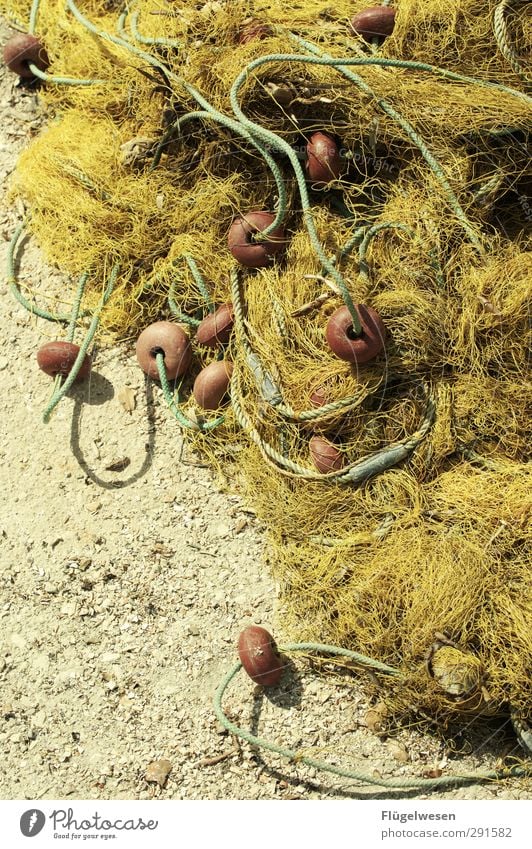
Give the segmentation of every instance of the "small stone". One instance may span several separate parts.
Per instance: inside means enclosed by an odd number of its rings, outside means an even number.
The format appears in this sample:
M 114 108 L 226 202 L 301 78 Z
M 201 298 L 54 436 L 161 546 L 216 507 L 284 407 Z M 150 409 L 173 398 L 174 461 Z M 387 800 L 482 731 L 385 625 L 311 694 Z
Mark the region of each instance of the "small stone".
M 398 762 L 403 763 L 408 763 L 410 759 L 409 753 L 403 743 L 394 739 L 388 740 L 388 749 L 392 755 Z
M 389 712 L 385 702 L 380 702 L 367 711 L 364 718 L 365 725 L 369 728 L 369 730 L 376 734 L 380 734 L 384 732 L 386 727 L 386 722 Z
M 94 514 L 100 510 L 102 506 L 102 502 L 97 499 L 93 499 L 95 500 L 88 501 L 86 504 L 86 508 L 89 512 Z
M 149 764 L 145 773 L 145 780 L 150 783 L 157 783 L 162 789 L 165 785 L 168 777 L 172 769 L 172 765 L 170 761 L 166 759 L 160 759 L 162 760 L 155 761 Z
M 131 461 L 129 457 L 123 457 L 112 462 L 105 467 L 105 471 L 119 472 L 123 471 L 130 465 Z
M 4 370 L 8 367 L 9 363 L 9 359 L 5 357 L 1 357 L 0 360 L 0 371 Z
M 235 523 L 234 530 L 235 534 L 241 533 L 248 525 L 248 520 L 243 517 L 242 517 Z
M 105 685 L 105 689 L 110 692 L 114 691 L 118 689 L 118 685 L 116 681 L 112 680 L 108 680 Z

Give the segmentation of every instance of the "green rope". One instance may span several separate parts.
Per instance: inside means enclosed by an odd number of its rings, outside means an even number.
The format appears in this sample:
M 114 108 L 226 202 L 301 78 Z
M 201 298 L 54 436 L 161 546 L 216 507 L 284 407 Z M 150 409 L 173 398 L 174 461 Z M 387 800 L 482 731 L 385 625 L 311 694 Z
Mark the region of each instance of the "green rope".
M 19 303 L 30 313 L 51 322 L 64 323 L 68 323 L 71 319 L 71 315 L 63 315 L 51 313 L 36 305 L 31 303 L 22 295 L 17 281 L 17 277 L 15 269 L 15 255 L 18 242 L 21 235 L 25 229 L 25 222 L 17 227 L 9 244 L 7 256 L 7 283 L 11 292 Z
M 422 62 L 379 57 L 366 57 L 339 59 L 331 56 L 319 50 L 317 46 L 291 33 L 287 33 L 291 39 L 309 51 L 330 61 L 324 63 L 332 66 L 345 65 L 376 66 L 385 68 L 390 67 L 402 68 L 407 70 L 424 71 L 452 81 L 476 85 L 497 90 L 522 100 L 528 104 L 532 103 L 532 97 L 516 89 L 504 85 L 479 78 L 460 74 Z
M 119 36 L 125 40 L 129 40 L 129 36 L 125 28 L 125 24 L 127 19 L 128 13 L 127 5 L 120 14 L 116 22 L 116 30 Z
M 54 391 L 50 400 L 43 414 L 43 419 L 44 423 L 49 423 L 52 412 L 74 383 L 98 328 L 101 313 L 108 301 L 114 288 L 119 269 L 119 265 L 117 262 L 113 267 L 106 287 L 101 299 L 100 304 L 94 313 L 89 327 L 84 340 L 81 346 L 75 361 L 67 377 L 60 387 L 54 386 Z M 73 315 L 79 307 L 76 299 L 73 310 Z M 83 284 L 85 286 L 86 279 Z
M 180 48 L 183 46 L 181 41 L 176 40 L 163 37 L 147 37 L 139 33 L 137 26 L 140 13 L 139 11 L 135 11 L 130 18 L 130 28 L 133 36 L 140 44 L 159 46 L 173 48 Z
M 179 395 L 176 389 L 176 399 L 169 384 L 164 361 L 164 355 L 161 351 L 156 354 L 156 362 L 162 391 L 168 406 L 178 423 L 185 429 L 196 431 L 205 432 L 213 430 L 225 421 L 225 416 L 222 415 L 210 421 L 206 422 L 202 420 L 194 421 L 185 416 L 179 408 Z
M 215 308 L 203 277 L 193 257 L 188 254 L 184 254 L 183 256 L 191 272 L 199 291 L 203 298 L 207 306 L 209 312 L 213 313 Z
M 339 470 L 324 474 L 315 471 L 289 459 L 263 439 L 242 406 L 242 395 L 238 370 L 234 368 L 231 384 L 232 405 L 237 422 L 259 449 L 266 461 L 282 474 L 314 481 L 338 483 L 359 486 L 371 478 L 383 473 L 401 462 L 405 461 L 426 437 L 433 425 L 436 411 L 433 397 L 429 394 L 424 415 L 417 431 L 407 438 L 397 443 L 391 444 L 373 453 L 351 463 Z
M 219 721 L 229 732 L 252 745 L 281 756 L 296 764 L 304 764 L 312 768 L 366 784 L 398 789 L 432 790 L 448 786 L 461 786 L 482 781 L 498 781 L 508 778 L 523 777 L 532 774 L 532 766 L 516 766 L 501 770 L 439 777 L 429 779 L 400 777 L 387 779 L 379 778 L 369 774 L 342 768 L 307 756 L 296 750 L 276 745 L 243 729 L 230 720 L 224 711 L 222 704 L 223 698 L 229 686 L 243 666 L 239 661 L 224 678 L 218 688 L 214 698 L 214 710 Z M 294 643 L 278 648 L 282 652 L 316 652 L 349 658 L 366 668 L 396 677 L 403 676 L 400 671 L 360 654 L 338 647 L 314 643 Z
M 32 5 L 30 10 L 29 23 L 28 31 L 30 35 L 35 35 L 36 28 L 37 24 L 37 20 L 40 4 L 40 0 L 33 0 Z
M 34 76 L 45 82 L 61 85 L 74 86 L 89 86 L 108 82 L 109 81 L 98 79 L 77 79 L 51 75 L 39 69 L 37 66 L 30 62 L 28 64 L 30 69 Z
M 517 6 L 524 5 L 523 0 L 502 0 L 502 2 L 494 9 L 493 22 L 494 33 L 499 49 L 514 71 L 525 83 L 529 88 L 531 85 L 531 79 L 526 73 L 524 68 L 518 55 L 513 48 L 509 39 L 506 21 L 506 14 L 511 11 Z
M 74 338 L 76 328 L 81 306 L 81 302 L 84 294 L 89 275 L 87 271 L 85 273 L 81 275 L 71 313 L 70 321 L 67 333 L 67 340 L 72 343 Z
M 256 64 L 252 62 L 237 78 L 232 87 L 230 95 L 232 109 L 240 122 L 252 134 L 288 157 L 294 170 L 299 191 L 304 221 L 314 250 L 319 258 L 323 267 L 334 280 L 351 315 L 354 334 L 359 335 L 362 331 L 361 323 L 351 295 L 343 278 L 332 262 L 327 257 L 319 239 L 315 225 L 304 173 L 296 153 L 286 141 L 271 131 L 261 127 L 246 117 L 240 107 L 238 97 L 239 90 L 246 79 L 249 71 Z M 280 57 L 289 60 L 292 56 Z M 274 58 L 279 59 L 279 55 Z
M 475 231 L 469 222 L 438 161 L 428 149 L 423 140 L 408 121 L 401 116 L 389 103 L 376 95 L 360 76 L 348 70 L 344 65 L 356 65 L 377 64 L 381 66 L 403 66 L 393 60 L 369 58 L 336 59 L 328 54 L 322 53 L 317 47 L 293 35 L 293 39 L 310 52 L 320 55 L 304 56 L 296 54 L 271 54 L 252 61 L 240 74 L 233 85 L 231 92 L 231 101 L 233 109 L 242 122 L 247 121 L 239 106 L 237 95 L 239 89 L 254 69 L 268 63 L 277 62 L 302 62 L 306 64 L 324 65 L 334 67 L 366 94 L 374 99 L 382 110 L 398 124 L 417 147 L 442 187 L 448 203 L 467 234 L 469 239 L 479 252 L 483 254 L 483 247 Z M 287 149 L 292 150 L 287 143 L 283 142 Z M 258 126 L 249 122 L 254 128 Z
M 50 75 L 40 69 L 32 63 L 29 63 L 29 67 L 34 76 L 45 82 L 68 85 L 72 85 L 87 86 L 106 82 L 105 80 L 89 79 L 76 79 Z M 33 0 L 32 6 L 30 12 L 29 25 L 28 30 L 29 34 L 34 35 L 36 30 L 38 14 L 40 5 L 40 0 Z
M 372 239 L 384 230 L 391 229 L 397 229 L 404 232 L 420 244 L 422 243 L 416 232 L 406 225 L 399 222 L 383 222 L 374 225 L 368 229 L 359 245 L 359 272 L 364 279 L 369 280 L 369 272 L 366 260 L 366 256 L 369 245 Z M 444 285 L 444 279 L 443 270 L 433 248 L 429 253 L 431 265 L 435 272 L 437 281 L 440 286 Z

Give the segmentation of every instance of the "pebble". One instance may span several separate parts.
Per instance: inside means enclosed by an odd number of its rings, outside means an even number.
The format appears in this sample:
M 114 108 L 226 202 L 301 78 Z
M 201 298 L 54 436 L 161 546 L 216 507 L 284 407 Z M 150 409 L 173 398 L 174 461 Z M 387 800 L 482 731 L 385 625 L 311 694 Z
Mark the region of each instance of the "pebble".
M 145 780 L 149 783 L 157 783 L 162 789 L 165 785 L 168 777 L 172 769 L 172 763 L 166 759 L 162 759 L 150 763 L 146 769 L 145 776 Z
M 410 759 L 409 753 L 403 743 L 399 741 L 394 739 L 390 739 L 387 744 L 387 747 L 389 751 L 396 760 L 401 763 L 408 763 Z

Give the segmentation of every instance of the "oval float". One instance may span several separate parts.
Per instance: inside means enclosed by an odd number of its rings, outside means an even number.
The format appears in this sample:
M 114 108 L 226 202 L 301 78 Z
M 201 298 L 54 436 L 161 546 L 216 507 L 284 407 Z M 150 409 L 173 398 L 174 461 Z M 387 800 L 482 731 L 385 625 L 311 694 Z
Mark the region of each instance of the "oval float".
M 203 410 L 215 410 L 220 407 L 223 397 L 227 393 L 233 370 L 233 362 L 223 360 L 211 363 L 200 372 L 196 378 L 193 388 L 193 395 L 196 402 Z
M 40 71 L 46 71 L 50 64 L 46 50 L 41 42 L 35 37 L 27 33 L 17 33 L 10 38 L 3 47 L 3 58 L 5 63 L 9 70 L 17 74 L 24 79 L 31 79 L 35 77 L 29 66 L 32 62 Z
M 138 362 L 142 370 L 152 379 L 159 380 L 156 357 L 161 352 L 164 356 L 164 362 L 168 379 L 172 380 L 184 374 L 190 365 L 192 353 L 188 337 L 181 327 L 174 323 L 167 321 L 159 321 L 150 325 L 141 332 L 136 344 L 136 353 Z
M 374 6 L 366 9 L 360 12 L 351 19 L 351 27 L 355 33 L 359 35 L 367 41 L 370 42 L 375 38 L 383 39 L 392 34 L 395 23 L 396 10 L 388 6 Z
M 344 456 L 333 443 L 321 436 L 313 436 L 310 440 L 309 445 L 309 449 L 312 460 L 318 471 L 322 473 L 327 473 L 340 470 L 344 465 Z
M 59 374 L 64 376 L 68 376 L 76 360 L 80 350 L 79 346 L 66 341 L 53 341 L 45 344 L 40 348 L 37 354 L 37 361 L 39 368 L 49 375 L 55 378 Z M 81 382 L 89 376 L 91 368 L 91 359 L 89 355 L 86 355 L 75 379 L 75 382 Z
M 284 227 L 278 227 L 262 241 L 254 241 L 252 237 L 256 234 L 262 232 L 275 220 L 275 215 L 266 211 L 255 211 L 239 217 L 232 222 L 228 235 L 228 245 L 231 252 L 240 264 L 252 268 L 264 267 L 270 265 L 274 259 L 286 247 Z
M 333 137 L 327 133 L 321 132 L 316 132 L 311 135 L 306 147 L 307 157 L 305 165 L 308 176 L 316 188 L 323 188 L 329 184 L 333 180 L 338 178 L 341 172 L 341 161 L 337 144 Z
M 376 357 L 384 347 L 385 335 L 385 328 L 380 316 L 373 308 L 360 304 L 354 304 L 362 327 L 360 336 L 355 336 L 353 332 L 352 318 L 347 306 L 342 306 L 331 315 L 326 330 L 326 339 L 333 353 L 341 359 L 353 363 L 362 364 Z
M 197 340 L 199 344 L 209 347 L 216 347 L 217 344 L 226 344 L 229 340 L 233 328 L 234 320 L 233 306 L 232 303 L 225 303 L 204 318 L 201 322 L 197 329 Z
M 257 626 L 249 626 L 240 634 L 238 642 L 238 651 L 240 660 L 244 669 L 254 682 L 263 686 L 275 686 L 281 678 L 284 670 L 284 665 L 278 651 L 272 635 L 264 628 Z

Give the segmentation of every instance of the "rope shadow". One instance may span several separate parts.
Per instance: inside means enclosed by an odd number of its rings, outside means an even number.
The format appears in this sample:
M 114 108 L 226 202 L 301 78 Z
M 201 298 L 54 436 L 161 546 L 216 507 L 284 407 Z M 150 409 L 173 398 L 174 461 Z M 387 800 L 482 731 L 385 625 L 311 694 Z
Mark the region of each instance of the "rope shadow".
M 88 402 L 81 392 L 72 393 L 74 400 L 74 407 L 71 422 L 70 444 L 72 452 L 81 468 L 89 480 L 104 489 L 109 490 L 122 489 L 133 484 L 144 476 L 151 467 L 155 444 L 155 423 L 153 387 L 150 381 L 146 381 L 146 414 L 148 441 L 145 445 L 145 457 L 140 468 L 126 479 L 111 481 L 103 480 L 95 470 L 91 468 L 85 458 L 80 444 L 81 422 L 81 414 L 83 406 Z M 100 394 L 96 393 L 99 398 L 91 403 L 101 404 L 115 395 L 110 382 L 98 375 L 93 374 L 93 378 L 97 377 Z M 112 391 L 109 397 L 109 385 Z M 103 400 L 99 399 L 103 396 Z
M 343 781 L 369 788 L 365 792 L 287 774 L 280 768 L 272 766 L 265 761 L 261 749 L 257 746 L 250 744 L 256 765 L 271 778 L 294 788 L 304 787 L 306 791 L 331 796 L 361 800 L 373 799 L 378 800 L 415 799 L 421 795 L 444 792 L 474 785 L 484 785 L 488 783 L 473 775 L 468 779 L 464 776 L 449 777 L 448 784 L 436 787 L 400 788 L 382 788 L 349 778 Z M 449 729 L 447 741 L 460 746 L 448 755 L 450 760 L 457 761 L 464 755 L 489 755 L 501 757 L 501 748 L 505 748 L 505 758 L 517 762 L 523 758 L 519 756 L 520 747 L 511 731 L 510 719 L 503 717 L 486 719 L 482 722 L 479 716 L 464 727 L 457 725 L 455 729 Z M 254 697 L 250 720 L 250 733 L 258 738 L 262 707 L 265 698 L 280 708 L 300 707 L 303 691 L 301 677 L 291 660 L 287 679 L 283 687 L 259 690 Z M 281 794 L 279 798 L 300 800 L 300 796 L 290 797 Z M 292 696 L 291 689 L 295 680 L 297 691 Z M 417 776 L 422 783 L 423 777 L 412 775 L 414 780 Z M 509 743 L 512 738 L 514 745 L 510 748 Z

